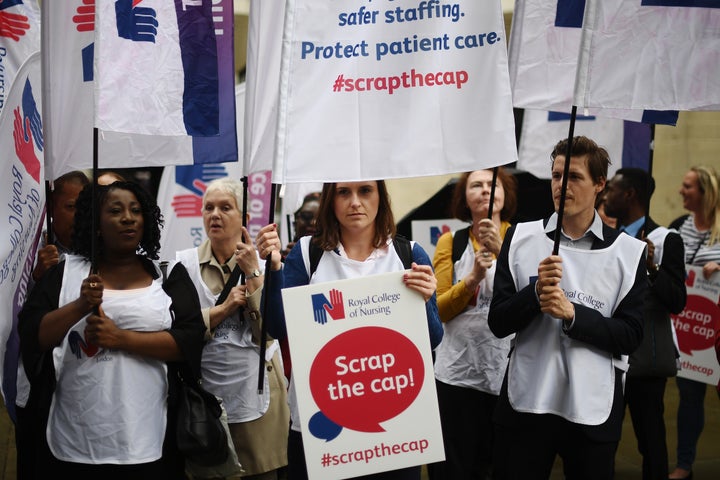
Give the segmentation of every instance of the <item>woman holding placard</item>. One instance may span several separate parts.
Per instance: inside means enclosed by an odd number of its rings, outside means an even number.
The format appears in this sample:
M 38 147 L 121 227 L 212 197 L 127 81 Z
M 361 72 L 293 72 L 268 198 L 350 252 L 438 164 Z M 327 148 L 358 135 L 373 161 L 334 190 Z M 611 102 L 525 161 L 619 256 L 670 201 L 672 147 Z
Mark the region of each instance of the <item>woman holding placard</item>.
M 272 254 L 272 272 L 270 294 L 277 297 L 269 303 L 269 311 L 265 314 L 272 337 L 279 338 L 285 337 L 285 316 L 280 296 L 280 289 L 335 280 L 357 278 L 370 275 L 406 270 L 399 245 L 403 239 L 395 240 L 395 225 L 384 180 L 373 181 L 326 183 L 323 188 L 318 214 L 316 236 L 304 237 L 295 245 L 285 260 L 281 276 L 276 227 L 269 225 L 261 230 L 256 239 L 261 258 Z M 426 303 L 426 314 L 431 347 L 437 346 L 443 336 L 438 314 L 435 293 L 436 281 L 429 258 L 420 245 L 411 242 L 411 268 L 404 274 L 403 281 L 407 287 L 421 294 Z M 307 478 L 294 382 L 291 378 L 290 394 L 291 414 L 291 428 L 288 444 L 288 459 L 289 479 L 294 480 Z M 422 469 L 418 466 L 371 475 L 365 478 L 419 480 Z M 311 250 L 320 251 L 319 260 L 313 266 Z
M 679 192 L 683 199 L 683 207 L 691 213 L 675 220 L 670 226 L 678 230 L 683 240 L 685 248 L 685 264 L 702 267 L 704 277 L 709 278 L 720 270 L 720 193 L 718 176 L 711 167 L 697 166 L 690 169 L 685 175 Z M 678 376 L 676 380 L 680 396 L 677 417 L 677 461 L 675 470 L 669 474 L 669 479 L 685 479 L 692 478 L 692 465 L 695 459 L 697 443 L 704 425 L 704 400 L 707 384 Z M 716 318 L 712 324 L 718 323 Z

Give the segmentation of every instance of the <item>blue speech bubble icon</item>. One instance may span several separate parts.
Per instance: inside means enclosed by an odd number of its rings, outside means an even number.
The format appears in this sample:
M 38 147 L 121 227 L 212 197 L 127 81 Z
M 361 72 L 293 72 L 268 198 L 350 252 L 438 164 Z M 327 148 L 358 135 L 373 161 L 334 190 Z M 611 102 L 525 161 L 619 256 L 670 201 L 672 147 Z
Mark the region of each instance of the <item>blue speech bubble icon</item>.
M 326 440 L 328 442 L 336 438 L 341 432 L 343 427 L 335 423 L 327 417 L 320 411 L 319 411 L 311 417 L 308 426 L 311 434 L 317 438 Z

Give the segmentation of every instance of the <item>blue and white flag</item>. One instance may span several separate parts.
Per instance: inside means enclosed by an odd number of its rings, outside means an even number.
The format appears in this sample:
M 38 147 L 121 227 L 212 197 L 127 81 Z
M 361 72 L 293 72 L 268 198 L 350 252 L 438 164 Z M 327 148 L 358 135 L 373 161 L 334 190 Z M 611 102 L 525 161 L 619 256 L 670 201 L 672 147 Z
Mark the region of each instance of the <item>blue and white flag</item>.
M 620 108 L 666 110 L 720 110 L 720 0 L 586 0 L 586 4 L 574 102 L 579 107 L 614 109 Z
M 516 162 L 517 154 L 502 6 L 500 1 L 457 0 L 453 3 L 434 1 L 398 5 L 394 2 L 358 2 L 354 0 L 289 0 L 286 5 L 282 58 L 276 158 L 273 170 L 273 183 L 295 183 L 413 177 L 454 173 Z
M 180 135 L 213 136 L 219 134 L 219 106 L 217 49 L 210 1 L 193 2 L 158 0 L 120 0 L 96 2 L 95 98 L 96 112 L 96 125 L 100 130 L 151 135 Z
M 612 177 L 617 169 L 624 167 L 635 167 L 648 170 L 651 135 L 648 124 L 609 118 L 589 116 L 577 116 L 575 126 L 575 135 L 583 135 L 593 139 L 597 143 L 608 151 L 611 161 L 608 171 L 608 178 Z M 551 161 L 550 154 L 554 145 L 568 135 L 570 115 L 564 113 L 525 109 L 523 117 L 523 124 L 520 138 L 517 168 L 528 172 L 539 178 L 546 179 L 551 178 Z
M 3 108 L 17 71 L 31 54 L 40 50 L 40 11 L 37 0 L 1 0 L 0 5 L 0 114 L 2 114 Z M 38 146 L 42 149 L 42 137 L 38 137 L 39 142 Z
M 17 316 L 25 301 L 45 212 L 45 194 L 43 178 L 43 152 L 36 137 L 42 118 L 40 52 L 34 52 L 18 69 L 12 86 L 6 90 L 5 112 L 0 117 L 0 156 L 3 160 L 4 175 L 0 178 L 0 187 L 6 196 L 0 207 L 0 260 L 2 264 L 0 271 L 0 372 L 2 379 L 2 391 L 6 406 L 12 419 L 14 414 L 19 353 L 19 340 L 17 332 Z
M 579 60 L 585 2 L 581 0 L 516 0 L 513 16 L 509 49 L 509 66 L 513 97 L 514 107 L 570 113 L 573 104 L 573 97 Z M 593 115 L 642 122 L 674 125 L 677 120 L 677 112 L 632 110 L 630 105 L 600 109 L 596 108 L 580 112 L 586 115 Z M 612 71 L 614 66 L 610 66 L 607 71 Z
M 49 106 L 47 123 L 48 151 L 46 157 L 48 179 L 53 179 L 71 170 L 89 169 L 92 165 L 92 138 L 94 115 L 95 0 L 75 0 L 59 2 L 43 2 L 43 66 L 47 80 L 44 95 Z M 237 160 L 234 90 L 233 15 L 232 0 L 203 0 L 203 15 L 211 7 L 217 51 L 215 55 L 217 65 L 210 72 L 217 72 L 219 92 L 219 135 L 194 137 L 187 135 L 170 136 L 104 131 L 99 132 L 99 167 L 104 168 L 125 168 L 233 161 Z M 122 37 L 123 29 L 114 24 L 106 35 L 115 36 L 118 42 L 126 44 L 145 43 L 150 49 L 160 48 L 157 43 L 148 41 L 153 33 L 137 34 L 135 40 Z M 145 1 L 130 9 L 151 13 L 146 8 L 154 10 L 149 2 Z M 133 111 L 132 122 L 146 119 L 145 111 Z M 141 24 L 152 33 L 151 22 L 149 18 L 134 27 L 141 31 Z M 129 72 L 117 71 L 119 75 L 124 75 L 130 80 Z M 127 4 L 118 1 L 118 9 Z

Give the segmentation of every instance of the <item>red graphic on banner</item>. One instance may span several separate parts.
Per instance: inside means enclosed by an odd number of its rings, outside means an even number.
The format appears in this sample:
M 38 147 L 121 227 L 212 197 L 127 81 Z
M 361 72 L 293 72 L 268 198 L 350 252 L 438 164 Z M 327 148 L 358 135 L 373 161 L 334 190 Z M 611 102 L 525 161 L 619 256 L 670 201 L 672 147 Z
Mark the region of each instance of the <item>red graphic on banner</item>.
M 380 327 L 363 327 L 340 334 L 325 345 L 317 355 L 312 365 L 310 375 L 310 386 L 313 398 L 324 415 L 338 425 L 357 431 L 368 432 L 380 432 L 385 431 L 379 424 L 400 414 L 415 400 L 423 384 L 425 374 L 422 356 L 414 343 L 397 331 Z
M 720 307 L 704 296 L 688 294 L 686 308 L 677 315 L 671 315 L 678 339 L 679 347 L 681 352 L 687 355 L 692 355 L 692 351 L 701 351 L 714 347 L 714 340 L 718 322 L 720 318 Z

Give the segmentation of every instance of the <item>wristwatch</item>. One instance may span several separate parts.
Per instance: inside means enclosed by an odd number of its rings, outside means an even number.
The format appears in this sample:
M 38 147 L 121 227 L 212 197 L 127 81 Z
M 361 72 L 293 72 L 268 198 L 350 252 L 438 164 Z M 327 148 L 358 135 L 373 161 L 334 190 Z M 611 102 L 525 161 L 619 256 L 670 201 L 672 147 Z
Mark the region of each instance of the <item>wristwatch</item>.
M 247 275 L 250 278 L 256 278 L 261 276 L 261 272 L 257 269 L 254 269 L 251 273 Z

